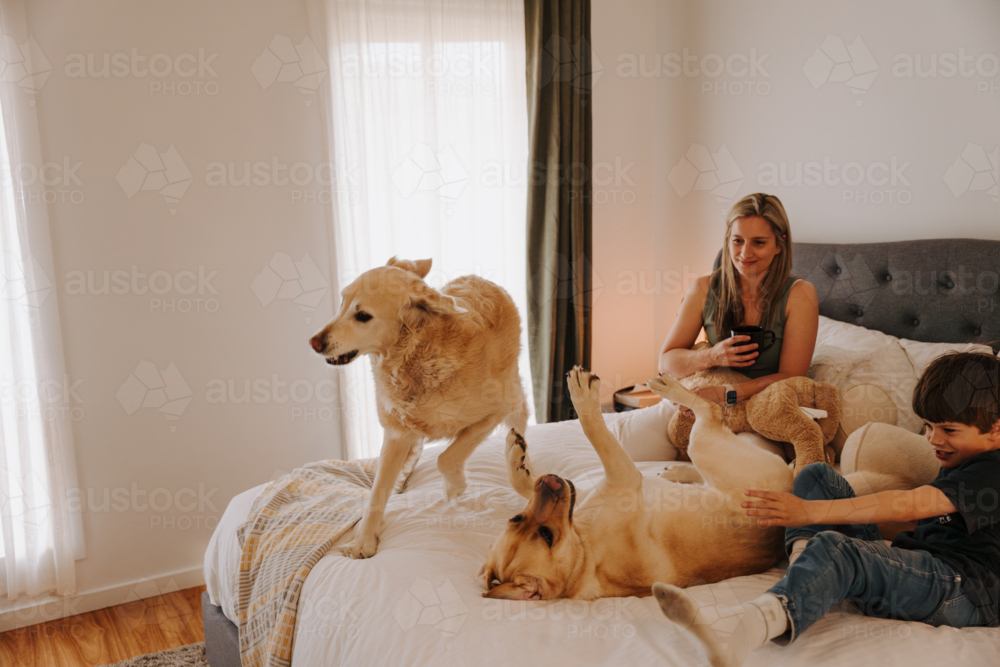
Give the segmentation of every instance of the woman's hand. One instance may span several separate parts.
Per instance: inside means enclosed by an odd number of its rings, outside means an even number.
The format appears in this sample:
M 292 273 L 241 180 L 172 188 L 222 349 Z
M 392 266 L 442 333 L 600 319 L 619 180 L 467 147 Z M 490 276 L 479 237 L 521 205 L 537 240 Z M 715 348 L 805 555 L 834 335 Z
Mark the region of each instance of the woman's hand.
M 752 366 L 759 355 L 756 344 L 738 345 L 752 339 L 748 335 L 738 335 L 720 341 L 708 351 L 713 366 L 732 367 L 738 368 Z
M 725 395 L 726 389 L 720 385 L 714 385 L 700 388 L 692 391 L 695 395 L 722 406 L 726 405 Z M 693 412 L 686 406 L 678 405 L 679 411 L 686 416 L 693 416 Z
M 763 517 L 756 520 L 759 526 L 770 526 L 799 527 L 812 525 L 820 522 L 822 518 L 813 503 L 791 494 L 765 491 L 747 490 L 744 495 L 761 499 L 754 501 L 743 501 L 742 507 L 747 509 L 747 516 Z

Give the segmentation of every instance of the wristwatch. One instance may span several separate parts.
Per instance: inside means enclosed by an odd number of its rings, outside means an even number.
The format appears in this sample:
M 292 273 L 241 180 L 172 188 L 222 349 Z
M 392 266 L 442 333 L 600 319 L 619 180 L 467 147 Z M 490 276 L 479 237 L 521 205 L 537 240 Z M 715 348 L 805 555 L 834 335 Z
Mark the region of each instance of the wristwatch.
M 736 389 L 730 384 L 723 385 L 725 390 L 726 404 L 729 405 L 734 405 L 738 402 L 737 393 Z

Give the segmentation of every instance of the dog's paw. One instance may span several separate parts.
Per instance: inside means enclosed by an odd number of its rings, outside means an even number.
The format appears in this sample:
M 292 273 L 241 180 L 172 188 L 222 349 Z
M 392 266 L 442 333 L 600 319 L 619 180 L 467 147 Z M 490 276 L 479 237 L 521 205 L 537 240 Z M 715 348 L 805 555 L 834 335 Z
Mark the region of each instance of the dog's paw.
M 575 366 L 572 370 L 567 373 L 567 383 L 571 399 L 578 415 L 582 417 L 586 414 L 600 413 L 600 378 L 596 375 L 579 366 Z
M 676 397 L 678 383 L 673 377 L 665 373 L 664 375 L 647 380 L 646 385 L 652 392 L 672 402 L 676 403 Z
M 507 436 L 505 446 L 505 456 L 508 464 L 508 468 L 512 474 L 531 476 L 529 460 L 527 454 L 527 446 L 525 441 L 521 435 L 515 429 L 511 429 Z
M 512 452 L 516 446 L 519 450 L 516 455 L 520 456 L 526 454 L 527 445 L 522 435 L 516 429 L 512 428 L 507 433 L 505 444 L 505 456 L 510 459 Z
M 377 532 L 369 532 L 363 529 L 355 538 L 352 542 L 344 546 L 341 550 L 344 555 L 353 559 L 364 559 L 372 557 L 376 554 L 378 547 L 379 537 Z
M 467 482 L 463 472 L 460 472 L 456 475 L 449 475 L 444 478 L 445 488 L 445 497 L 448 502 L 455 502 L 464 494 L 467 488 Z
M 531 471 L 532 465 L 526 449 L 526 443 L 523 438 L 515 429 L 511 429 L 508 433 L 505 446 L 505 453 L 508 469 L 509 479 L 513 487 L 519 494 L 530 496 L 532 491 L 533 479 Z
M 693 464 L 684 462 L 674 462 L 668 464 L 662 472 L 657 476 L 667 481 L 684 484 L 698 484 L 704 481 L 702 476 Z

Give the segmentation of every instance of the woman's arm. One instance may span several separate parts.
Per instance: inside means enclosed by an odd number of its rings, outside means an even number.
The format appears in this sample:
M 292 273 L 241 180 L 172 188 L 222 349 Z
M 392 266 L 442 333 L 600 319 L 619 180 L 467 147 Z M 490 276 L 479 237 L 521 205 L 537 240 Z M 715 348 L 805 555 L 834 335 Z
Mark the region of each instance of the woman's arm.
M 786 306 L 786 318 L 779 367 L 779 372 L 748 381 L 735 386 L 738 400 L 744 401 L 774 383 L 790 377 L 806 375 L 813 355 L 818 327 L 818 298 L 814 285 L 802 279 L 791 288 Z M 696 393 L 721 405 L 725 405 L 724 389 L 720 386 L 704 387 Z
M 847 499 L 808 501 L 791 494 L 749 490 L 744 494 L 761 500 L 743 502 L 742 507 L 747 508 L 747 515 L 761 517 L 757 522 L 760 526 L 800 527 L 816 524 L 866 524 L 895 522 L 902 523 L 952 513 L 957 510 L 942 491 L 932 486 L 923 486 L 907 491 L 886 491 Z
M 706 368 L 716 366 L 745 367 L 753 364 L 758 353 L 753 352 L 746 356 L 737 354 L 737 350 L 733 350 L 733 343 L 749 339 L 744 337 L 730 338 L 720 342 L 714 347 L 698 350 L 691 350 L 703 326 L 703 310 L 709 287 L 710 276 L 704 276 L 697 279 L 692 285 L 682 302 L 676 319 L 662 346 L 658 364 L 658 373 L 668 373 L 675 378 L 683 378 Z

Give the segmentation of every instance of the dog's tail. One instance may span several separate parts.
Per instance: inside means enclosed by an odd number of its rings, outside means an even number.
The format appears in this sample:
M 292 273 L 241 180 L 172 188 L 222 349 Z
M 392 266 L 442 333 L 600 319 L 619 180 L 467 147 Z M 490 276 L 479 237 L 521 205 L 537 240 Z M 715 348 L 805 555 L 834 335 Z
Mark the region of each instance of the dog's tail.
M 696 395 L 667 373 L 663 373 L 660 377 L 649 379 L 646 384 L 649 389 L 662 397 L 691 409 L 695 414 L 696 419 L 721 419 L 721 409 L 718 405 Z

